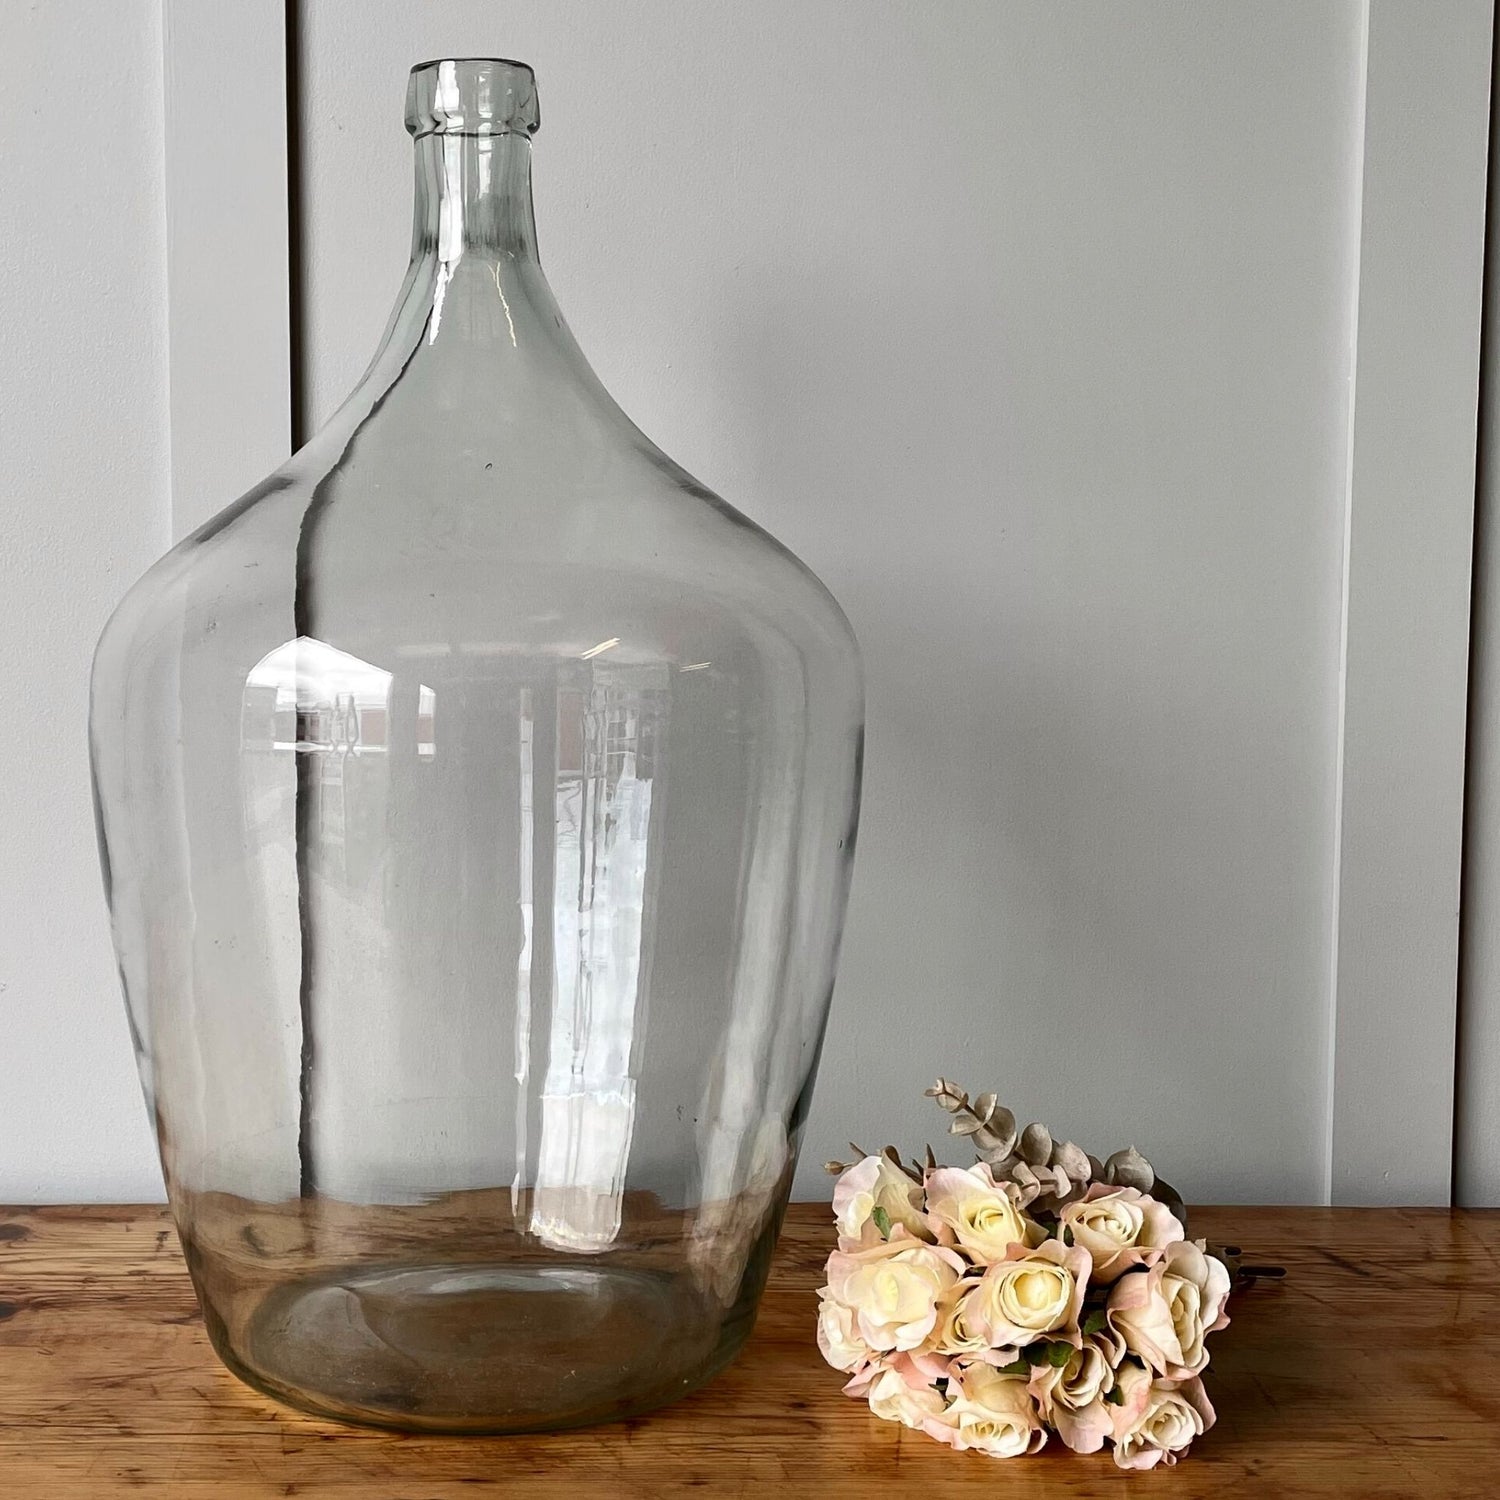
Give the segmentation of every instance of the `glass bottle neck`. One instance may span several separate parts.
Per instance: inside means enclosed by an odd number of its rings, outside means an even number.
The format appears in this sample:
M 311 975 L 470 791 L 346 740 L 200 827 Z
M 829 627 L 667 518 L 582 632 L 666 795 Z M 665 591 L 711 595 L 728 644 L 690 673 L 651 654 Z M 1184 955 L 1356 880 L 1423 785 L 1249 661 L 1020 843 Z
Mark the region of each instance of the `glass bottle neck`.
M 411 365 L 463 366 L 468 379 L 508 379 L 535 375 L 550 365 L 576 369 L 583 361 L 565 328 L 539 265 L 530 184 L 531 138 L 539 124 L 534 75 L 526 65 L 505 59 L 472 58 L 434 61 L 414 67 L 407 86 L 406 123 L 414 138 L 415 194 L 411 261 L 401 298 L 370 374 L 395 380 Z
M 415 190 L 412 259 L 414 264 L 430 256 L 451 270 L 467 256 L 536 263 L 536 235 L 531 193 L 531 145 L 528 136 L 511 132 L 487 135 L 432 132 L 415 140 Z
M 545 370 L 590 380 L 585 362 L 567 330 L 538 260 L 530 178 L 531 144 L 523 133 L 469 134 L 433 132 L 415 141 L 415 189 L 412 252 L 403 292 L 371 372 L 395 378 L 402 369 L 435 364 L 463 368 L 465 379 L 537 379 Z
M 531 189 L 531 135 L 539 124 L 531 70 L 506 60 L 473 59 L 420 65 L 410 76 L 406 119 L 414 138 L 414 213 L 411 258 L 402 288 L 376 353 L 347 401 L 313 439 L 314 446 L 345 447 L 400 386 L 418 391 L 429 412 L 449 411 L 475 399 L 495 401 L 519 420 L 554 424 L 575 420 L 634 430 L 593 373 L 564 321 L 539 263 Z

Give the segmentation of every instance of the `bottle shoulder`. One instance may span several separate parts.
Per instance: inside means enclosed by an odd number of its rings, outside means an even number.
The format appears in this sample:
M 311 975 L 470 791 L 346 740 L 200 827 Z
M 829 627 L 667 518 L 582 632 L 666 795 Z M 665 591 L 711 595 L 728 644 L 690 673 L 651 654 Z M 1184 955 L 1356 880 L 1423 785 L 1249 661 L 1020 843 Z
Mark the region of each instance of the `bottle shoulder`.
M 485 442 L 392 445 L 339 441 L 336 432 L 321 434 L 280 469 L 175 546 L 133 586 L 103 631 L 95 661 L 95 679 L 122 680 L 143 661 L 163 653 L 226 652 L 244 666 L 300 635 L 392 653 L 450 643 L 458 650 L 481 645 L 524 659 L 571 658 L 618 637 L 621 656 L 691 667 L 711 652 L 815 659 L 820 672 L 859 681 L 859 651 L 847 618 L 827 588 L 794 553 L 643 438 L 554 454 L 550 464 Z

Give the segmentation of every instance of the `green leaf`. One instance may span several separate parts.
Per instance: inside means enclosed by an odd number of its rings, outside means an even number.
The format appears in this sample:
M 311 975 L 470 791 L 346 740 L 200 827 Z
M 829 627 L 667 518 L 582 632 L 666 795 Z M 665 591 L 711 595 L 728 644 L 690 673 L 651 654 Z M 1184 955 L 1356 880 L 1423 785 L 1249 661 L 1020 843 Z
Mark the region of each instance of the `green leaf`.
M 891 1233 L 891 1222 L 887 1211 L 883 1207 L 877 1206 L 873 1209 L 871 1217 L 882 1237 L 888 1240 Z
M 1082 1331 L 1086 1334 L 1095 1334 L 1101 1332 L 1107 1325 L 1107 1313 L 1105 1309 L 1099 1308 L 1090 1313 L 1084 1322 Z
M 1124 1392 L 1117 1386 L 1104 1393 L 1102 1398 L 1105 1402 L 1113 1405 L 1120 1406 L 1124 1404 Z
M 1023 1357 L 1027 1364 L 1034 1367 L 1048 1363 L 1048 1345 L 1044 1342 L 1035 1342 L 1023 1348 Z
M 1047 1344 L 1047 1363 L 1054 1368 L 1063 1368 L 1075 1351 L 1072 1346 L 1064 1342 L 1054 1341 Z
M 1027 1360 L 1023 1357 L 1008 1365 L 1000 1367 L 998 1373 L 1006 1375 L 1019 1375 L 1023 1376 L 1028 1374 L 1030 1367 Z

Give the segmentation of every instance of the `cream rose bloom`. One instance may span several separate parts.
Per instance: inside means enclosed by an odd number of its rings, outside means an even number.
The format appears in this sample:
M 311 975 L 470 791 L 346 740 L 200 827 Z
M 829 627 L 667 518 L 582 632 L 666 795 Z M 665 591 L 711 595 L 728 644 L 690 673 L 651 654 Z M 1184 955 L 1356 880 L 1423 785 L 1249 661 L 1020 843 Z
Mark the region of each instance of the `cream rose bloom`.
M 925 1183 L 928 1219 L 942 1244 L 956 1243 L 975 1260 L 987 1265 L 1003 1258 L 1011 1245 L 1033 1243 L 1032 1227 L 1016 1203 L 1013 1188 L 995 1182 L 988 1164 L 980 1163 L 970 1169 L 938 1168 L 927 1172 Z
M 869 1385 L 867 1396 L 870 1409 L 875 1416 L 921 1430 L 928 1420 L 942 1414 L 946 1404 L 943 1395 L 931 1385 L 913 1385 L 896 1369 L 886 1368 L 879 1371 Z
M 1184 1239 L 1184 1228 L 1167 1206 L 1133 1188 L 1094 1184 L 1082 1198 L 1065 1206 L 1059 1215 L 1061 1225 L 1070 1231 L 1073 1242 L 1089 1251 L 1092 1263 L 1092 1280 L 1097 1284 L 1108 1284 L 1133 1267 L 1154 1263 L 1168 1244 Z
M 845 1170 L 838 1179 L 833 1191 L 833 1209 L 841 1241 L 861 1242 L 877 1208 L 884 1211 L 892 1227 L 900 1224 L 916 1239 L 931 1240 L 934 1236 L 922 1212 L 922 1188 L 884 1156 L 869 1156 Z
M 838 1249 L 830 1255 L 827 1267 L 829 1297 L 853 1313 L 858 1334 L 875 1352 L 913 1350 L 926 1340 L 936 1323 L 939 1298 L 955 1284 L 966 1267 L 958 1253 L 912 1239 L 898 1227 L 893 1229 L 892 1239 L 857 1249 Z
M 922 1429 L 930 1436 L 959 1450 L 970 1449 L 995 1457 L 1015 1457 L 1037 1451 L 1045 1444 L 1047 1435 L 1024 1376 L 1003 1374 L 987 1364 L 976 1364 L 950 1378 L 948 1403 L 941 1414 L 928 1418 Z
M 1157 1374 L 1179 1381 L 1202 1372 L 1209 1360 L 1205 1336 L 1229 1324 L 1224 1308 L 1231 1286 L 1227 1268 L 1194 1242 L 1178 1241 L 1167 1246 L 1160 1261 L 1149 1270 L 1133 1272 L 1116 1280 L 1108 1302 L 1109 1323 L 1130 1350 Z
M 1150 1469 L 1159 1463 L 1174 1464 L 1195 1438 L 1212 1426 L 1216 1417 L 1200 1381 L 1195 1377 L 1179 1382 L 1152 1378 L 1148 1371 L 1133 1363 L 1122 1368 L 1117 1378 L 1125 1400 L 1116 1410 L 1114 1433 L 1114 1462 L 1122 1469 Z
M 853 1372 L 871 1356 L 871 1350 L 859 1334 L 853 1311 L 834 1300 L 824 1288 L 820 1293 L 821 1300 L 817 1333 L 818 1345 L 827 1363 L 835 1369 L 846 1372 Z
M 1020 1348 L 1044 1336 L 1079 1344 L 1083 1341 L 1077 1322 L 1086 1289 L 1091 1261 L 1082 1247 L 1068 1247 L 1052 1238 L 1034 1249 L 1012 1244 L 1005 1260 L 991 1266 L 982 1278 L 966 1318 L 998 1348 Z
M 931 1342 L 933 1350 L 942 1355 L 981 1358 L 990 1352 L 991 1346 L 985 1330 L 976 1320 L 978 1283 L 970 1279 L 956 1283 L 941 1295 L 938 1305 L 938 1315 Z
M 1102 1398 L 1114 1389 L 1115 1377 L 1109 1342 L 1089 1334 L 1061 1368 L 1043 1364 L 1033 1369 L 1028 1383 L 1043 1417 L 1052 1425 L 1065 1445 L 1080 1454 L 1098 1452 L 1114 1429 L 1114 1413 Z

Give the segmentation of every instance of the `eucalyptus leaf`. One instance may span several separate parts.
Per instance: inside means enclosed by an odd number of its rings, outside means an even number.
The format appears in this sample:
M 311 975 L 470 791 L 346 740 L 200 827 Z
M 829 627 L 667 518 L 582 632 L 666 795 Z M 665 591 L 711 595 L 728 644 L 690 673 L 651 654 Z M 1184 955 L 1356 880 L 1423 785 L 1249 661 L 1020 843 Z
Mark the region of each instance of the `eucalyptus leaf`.
M 1033 1168 L 1040 1168 L 1048 1165 L 1053 1145 L 1052 1138 L 1046 1126 L 1039 1122 L 1033 1122 L 1021 1133 L 1019 1150 L 1024 1161 Z
M 877 1205 L 872 1211 L 871 1218 L 884 1239 L 889 1240 L 891 1233 L 891 1222 L 887 1210 Z
M 1149 1195 L 1156 1180 L 1151 1164 L 1134 1148 L 1134 1145 L 1110 1155 L 1105 1164 L 1110 1182 L 1118 1186 L 1131 1187 Z

